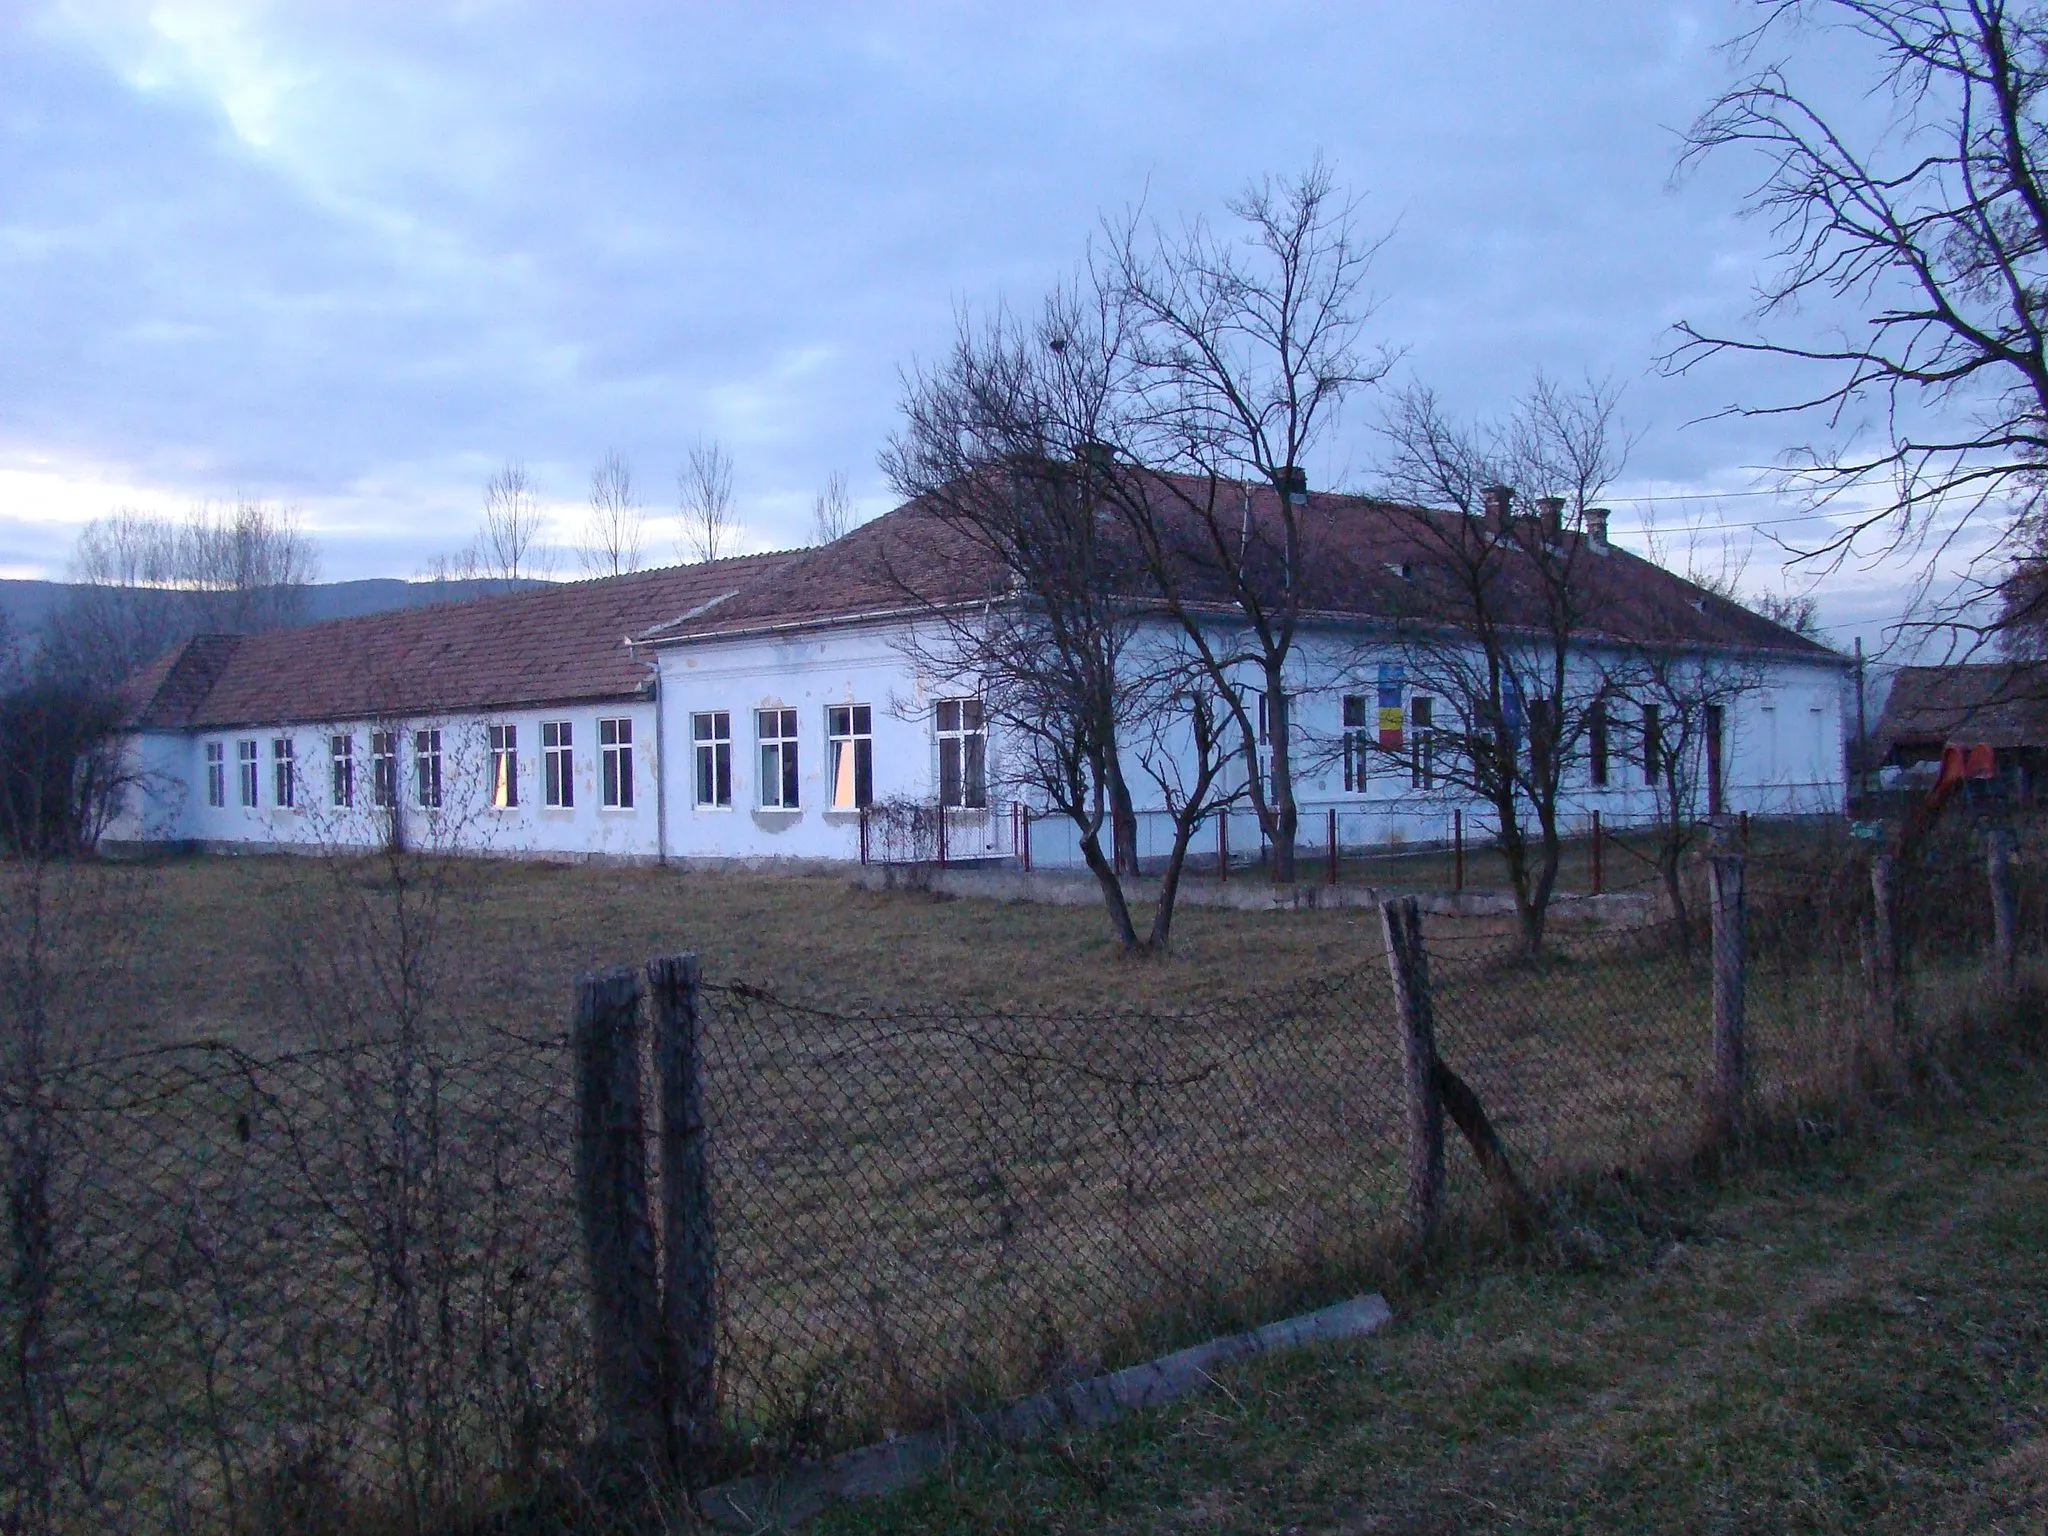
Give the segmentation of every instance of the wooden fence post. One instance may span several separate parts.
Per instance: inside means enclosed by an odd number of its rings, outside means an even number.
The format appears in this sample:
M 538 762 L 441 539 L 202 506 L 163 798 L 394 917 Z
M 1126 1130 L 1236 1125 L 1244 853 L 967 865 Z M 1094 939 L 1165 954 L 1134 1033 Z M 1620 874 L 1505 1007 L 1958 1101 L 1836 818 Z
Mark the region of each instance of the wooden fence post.
M 647 1472 L 661 1466 L 663 1443 L 661 1373 L 655 1245 L 649 1216 L 639 1045 L 641 987 L 631 968 L 580 975 L 572 1026 L 579 1113 L 576 1155 L 576 1184 L 589 1271 L 593 1361 L 601 1446 L 611 1469 L 636 1493 Z
M 1023 870 L 1028 873 L 1032 871 L 1032 856 L 1031 837 L 1032 815 L 1031 808 L 1027 805 L 1021 808 L 1021 845 Z
M 1994 938 L 1992 959 L 1992 984 L 2002 997 L 2010 997 L 2016 989 L 2016 902 L 2010 874 L 2010 863 L 2013 838 L 2008 828 L 1992 828 L 1987 839 L 1987 864 L 1994 923 Z
M 1436 1079 L 1436 1052 L 1426 956 L 1420 932 L 1419 905 L 1413 896 L 1381 902 L 1384 938 L 1402 1037 L 1407 1131 L 1407 1184 L 1405 1222 L 1411 1256 L 1419 1259 L 1433 1233 L 1442 1209 L 1445 1178 L 1443 1106 Z
M 661 1105 L 660 1162 L 662 1197 L 662 1315 L 668 1430 L 675 1464 L 694 1486 L 716 1433 L 716 1246 L 710 1183 L 708 1130 L 703 1100 L 699 1022 L 699 967 L 695 953 L 650 959 L 646 971 L 655 1007 L 654 1053 Z
M 1879 855 L 1872 860 L 1873 923 L 1869 958 L 1872 1036 L 1869 1047 L 1884 1072 L 1891 1073 L 1896 1067 L 1899 1042 L 1901 1003 L 1899 942 L 1896 927 L 1894 861 L 1890 855 Z
M 1713 1077 L 1708 1130 L 1709 1138 L 1717 1140 L 1732 1136 L 1740 1129 L 1746 1084 L 1744 921 L 1744 857 L 1738 853 L 1717 853 L 1709 859 L 1712 936 Z

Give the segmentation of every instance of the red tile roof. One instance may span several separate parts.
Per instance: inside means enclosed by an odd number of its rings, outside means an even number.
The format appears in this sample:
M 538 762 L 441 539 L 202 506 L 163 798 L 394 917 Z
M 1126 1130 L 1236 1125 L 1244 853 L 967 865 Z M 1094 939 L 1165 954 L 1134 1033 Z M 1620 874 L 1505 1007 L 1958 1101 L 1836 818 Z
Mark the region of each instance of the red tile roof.
M 728 600 L 689 618 L 648 631 L 643 638 L 656 645 L 915 611 L 922 605 L 986 601 L 1005 592 L 1004 572 L 994 557 L 932 508 L 914 501 L 760 575 Z M 1444 539 L 1459 537 L 1458 514 L 1398 506 L 1364 497 L 1316 493 L 1300 516 L 1308 549 L 1301 605 L 1304 613 L 1367 621 L 1426 620 L 1434 605 L 1444 603 Z M 1839 660 L 1828 648 L 1615 546 L 1580 543 L 1571 568 L 1582 595 L 1583 633 L 1664 645 L 1770 650 Z M 1165 519 L 1176 535 L 1183 590 L 1192 600 L 1224 604 L 1227 595 L 1195 520 L 1179 510 Z M 1529 559 L 1501 561 L 1496 609 L 1508 623 L 1540 624 L 1540 592 Z M 1254 545 L 1281 521 L 1274 491 L 1254 490 L 1247 515 Z M 1239 517 L 1244 489 L 1231 482 L 1222 488 Z M 1173 483 L 1185 495 L 1203 494 L 1207 486 L 1182 478 Z
M 242 636 L 199 635 L 150 665 L 124 685 L 130 726 L 144 729 L 200 729 L 519 707 L 636 697 L 649 687 L 649 661 L 628 652 L 627 638 L 733 592 L 799 558 L 785 551 L 545 587 L 458 603 L 394 611 Z

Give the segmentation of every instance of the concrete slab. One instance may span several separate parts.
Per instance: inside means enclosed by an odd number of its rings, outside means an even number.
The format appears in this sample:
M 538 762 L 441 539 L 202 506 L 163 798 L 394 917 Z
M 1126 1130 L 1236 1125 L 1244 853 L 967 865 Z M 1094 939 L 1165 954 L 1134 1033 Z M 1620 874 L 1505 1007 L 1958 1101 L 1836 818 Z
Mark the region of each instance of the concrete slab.
M 942 1464 L 963 1436 L 986 1435 L 1004 1442 L 1021 1441 L 1065 1425 L 1093 1429 L 1133 1411 L 1162 1405 L 1210 1383 L 1215 1369 L 1254 1355 L 1373 1334 L 1393 1316 L 1382 1295 L 1367 1294 L 1247 1332 L 1211 1340 L 1137 1366 L 1037 1394 L 987 1414 L 969 1416 L 952 1428 L 905 1435 L 810 1466 L 793 1468 L 777 1475 L 740 1478 L 703 1492 L 699 1512 L 720 1528 L 762 1533 L 793 1528 L 840 1500 L 878 1496 L 911 1486 Z

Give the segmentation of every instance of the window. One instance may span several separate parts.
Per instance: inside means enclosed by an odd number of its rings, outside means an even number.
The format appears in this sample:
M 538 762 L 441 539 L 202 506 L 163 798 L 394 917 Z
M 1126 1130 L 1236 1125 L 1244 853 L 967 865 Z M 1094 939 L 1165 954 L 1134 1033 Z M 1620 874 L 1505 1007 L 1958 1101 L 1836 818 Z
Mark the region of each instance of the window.
M 1589 782 L 1595 787 L 1606 787 L 1609 782 L 1609 738 L 1607 709 L 1604 701 L 1596 701 L 1589 712 L 1587 730 L 1589 758 Z
M 516 724 L 493 725 L 488 728 L 488 740 L 490 756 L 490 804 L 496 808 L 512 808 L 518 805 L 518 762 Z
M 572 808 L 574 800 L 572 721 L 543 722 L 541 729 L 544 805 L 553 808 Z
M 332 805 L 338 808 L 348 808 L 354 805 L 354 767 L 352 734 L 335 734 L 330 739 L 330 784 Z
M 416 764 L 416 801 L 422 808 L 439 809 L 442 803 L 442 749 L 441 730 L 435 728 L 414 731 L 414 745 Z
M 1363 696 L 1345 696 L 1342 701 L 1342 721 L 1343 787 L 1346 792 L 1361 793 L 1367 791 L 1369 780 L 1368 762 L 1373 738 L 1368 722 L 1367 701 Z
M 1709 815 L 1716 816 L 1724 814 L 1724 706 L 1710 704 L 1704 707 L 1704 721 Z
M 1642 759 L 1646 785 L 1655 785 L 1659 782 L 1663 767 L 1663 752 L 1661 738 L 1661 714 L 1659 706 L 1652 704 L 1643 706 L 1642 715 L 1643 751 Z
M 731 713 L 724 711 L 697 713 L 692 716 L 692 731 L 695 748 L 695 803 L 704 807 L 728 807 L 732 805 Z
M 225 806 L 225 753 L 224 744 L 220 742 L 210 742 L 205 745 L 206 767 L 207 802 L 209 806 L 219 808 Z
M 274 804 L 281 808 L 289 808 L 295 805 L 295 744 L 291 738 L 274 738 L 272 743 Z
M 798 806 L 798 781 L 797 714 L 794 709 L 761 709 L 756 711 L 760 766 L 759 803 L 765 808 L 793 809 Z
M 1529 701 L 1528 714 L 1530 742 L 1530 766 L 1532 778 L 1539 784 L 1546 782 L 1551 769 L 1556 733 L 1552 703 L 1548 698 L 1538 696 Z
M 981 808 L 986 807 L 986 733 L 982 702 L 977 699 L 942 700 L 936 708 L 940 758 L 940 796 L 942 807 Z
M 258 802 L 258 744 L 253 738 L 237 741 L 239 803 L 245 808 L 254 808 Z
M 1426 790 L 1434 789 L 1434 773 L 1433 700 L 1430 696 L 1414 695 L 1410 705 L 1410 767 L 1411 787 Z
M 372 731 L 371 744 L 372 788 L 373 805 L 378 808 L 391 808 L 397 803 L 398 769 L 397 732 L 388 731 Z
M 634 802 L 633 721 L 624 717 L 599 720 L 598 724 L 601 759 L 601 805 L 611 808 L 632 809 Z
M 828 706 L 827 712 L 829 768 L 832 786 L 830 805 L 836 809 L 866 808 L 872 801 L 872 748 L 871 707 L 867 705 Z

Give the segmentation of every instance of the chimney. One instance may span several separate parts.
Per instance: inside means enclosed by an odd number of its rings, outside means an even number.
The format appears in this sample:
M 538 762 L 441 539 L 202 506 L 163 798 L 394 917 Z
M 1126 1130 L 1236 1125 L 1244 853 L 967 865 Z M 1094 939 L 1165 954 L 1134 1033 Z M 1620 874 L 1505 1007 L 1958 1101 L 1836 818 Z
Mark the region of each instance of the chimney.
M 1610 511 L 1603 507 L 1590 507 L 1585 509 L 1583 516 L 1586 535 L 1594 547 L 1603 551 L 1608 548 L 1609 540 L 1608 534 Z
M 1512 487 L 1494 486 L 1483 489 L 1483 496 L 1486 522 L 1496 536 L 1504 538 L 1510 535 L 1514 491 Z
M 1104 475 L 1114 468 L 1115 451 L 1112 445 L 1098 440 L 1085 439 L 1078 444 L 1077 459 L 1082 468 Z
M 1555 496 L 1538 497 L 1542 540 L 1547 544 L 1554 546 L 1562 543 L 1564 498 Z
M 1305 471 L 1301 466 L 1287 465 L 1277 469 L 1274 474 L 1275 486 L 1285 498 L 1296 505 L 1306 504 L 1308 497 Z

